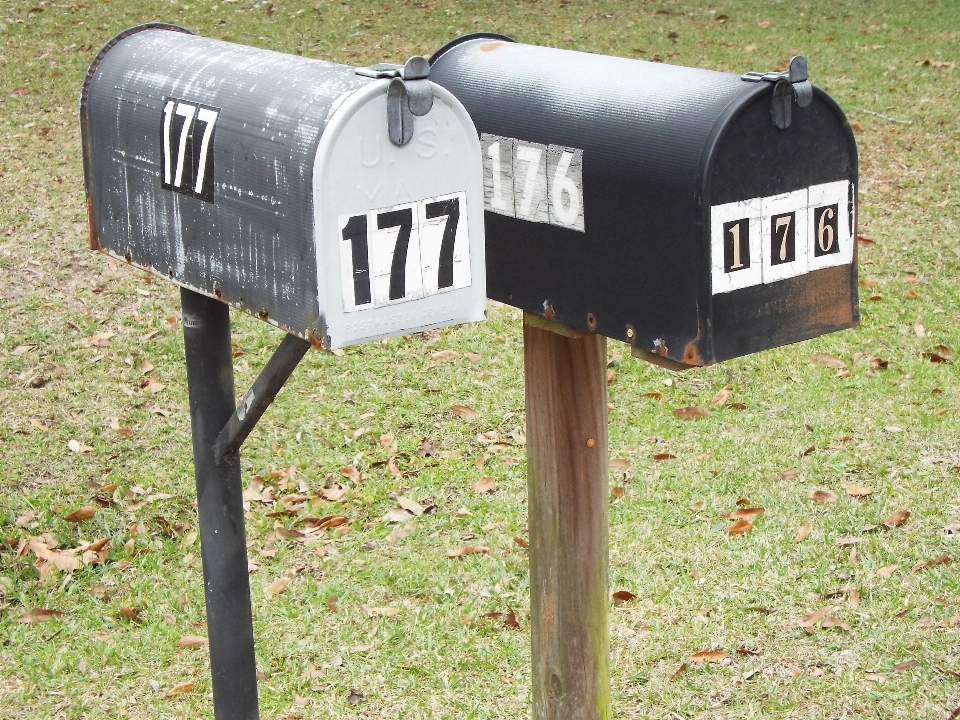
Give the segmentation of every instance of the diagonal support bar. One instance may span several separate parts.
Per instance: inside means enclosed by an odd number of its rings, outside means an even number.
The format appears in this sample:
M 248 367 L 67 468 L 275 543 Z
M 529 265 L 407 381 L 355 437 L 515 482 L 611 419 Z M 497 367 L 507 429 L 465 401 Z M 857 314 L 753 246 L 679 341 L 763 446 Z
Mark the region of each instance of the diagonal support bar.
M 273 355 L 262 370 L 218 436 L 214 446 L 214 456 L 218 465 L 233 465 L 238 450 L 311 346 L 310 342 L 291 334 L 287 334 Z

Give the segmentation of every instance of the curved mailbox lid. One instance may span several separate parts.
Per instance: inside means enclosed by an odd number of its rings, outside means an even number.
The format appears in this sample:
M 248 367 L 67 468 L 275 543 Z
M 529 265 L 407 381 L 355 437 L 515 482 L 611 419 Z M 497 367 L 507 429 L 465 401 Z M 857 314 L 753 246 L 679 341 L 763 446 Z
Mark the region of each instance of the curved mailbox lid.
M 790 278 L 719 295 L 712 278 L 711 205 L 737 200 L 750 200 L 835 181 L 856 185 L 856 150 L 846 119 L 828 96 L 817 89 L 810 107 L 793 107 L 793 125 L 780 131 L 770 118 L 773 83 L 745 81 L 738 75 L 512 43 L 504 37 L 478 36 L 455 41 L 433 55 L 431 77 L 462 100 L 483 136 L 488 228 L 488 293 L 495 299 L 628 342 L 642 354 L 690 365 L 706 364 L 853 325 L 857 320 L 855 269 L 848 252 L 842 269 L 812 272 L 799 279 Z M 547 162 L 532 186 L 533 202 L 522 208 L 532 167 L 530 148 L 544 148 L 549 159 L 566 149 L 574 153 L 567 178 L 554 175 L 560 164 Z M 552 215 L 553 204 L 566 211 L 567 194 L 551 192 L 551 180 L 571 181 L 580 182 L 582 206 L 575 225 Z M 521 212 L 541 202 L 549 207 L 538 216 Z M 829 298 L 819 310 L 806 300 L 821 296 Z M 764 191 L 740 198 L 737 193 L 751 191 L 766 183 Z M 730 131 L 743 125 L 748 114 L 750 133 Z M 731 142 L 742 144 L 731 155 Z M 547 187 L 539 193 L 540 175 Z
M 484 222 L 480 150 L 477 132 L 466 110 L 449 92 L 435 84 L 432 110 L 415 121 L 412 140 L 401 147 L 391 142 L 385 132 L 388 80 L 380 80 L 349 97 L 338 109 L 324 133 L 316 155 L 314 189 L 317 267 L 338 268 L 320 288 L 320 303 L 330 348 L 400 333 L 484 319 L 486 302 Z
M 463 296 L 485 298 L 479 153 L 475 130 L 464 110 L 448 95 L 427 115 L 414 119 L 420 140 L 396 149 L 379 171 L 418 177 L 411 189 L 439 196 L 465 192 L 454 259 L 476 263 L 466 285 L 460 272 L 454 287 L 440 284 L 437 294 L 457 301 L 452 312 L 405 313 L 403 323 L 368 323 L 355 333 L 331 332 L 325 316 L 337 317 L 344 300 L 332 309 L 320 304 L 333 301 L 329 286 L 340 284 L 340 254 L 322 251 L 315 201 L 321 185 L 359 188 L 355 177 L 321 178 L 315 172 L 344 172 L 344 164 L 325 166 L 318 160 L 318 147 L 328 125 L 343 142 L 352 142 L 344 121 L 367 104 L 379 108 L 379 123 L 366 129 L 387 136 L 385 97 L 389 83 L 358 76 L 354 68 L 192 36 L 171 26 L 146 26 L 129 30 L 106 45 L 90 67 L 80 102 L 92 245 L 204 294 L 218 297 L 304 338 L 311 337 L 329 347 L 483 317 L 483 307 Z M 448 165 L 421 157 L 434 140 L 427 126 L 446 140 L 437 158 L 456 155 L 457 171 L 445 179 L 419 177 L 449 170 Z M 388 198 L 371 196 L 365 210 L 429 198 L 395 192 Z M 437 128 L 458 125 L 464 146 L 456 150 Z M 439 225 L 442 238 L 447 216 L 426 219 L 428 244 Z M 408 294 L 389 303 L 416 300 L 405 309 L 433 304 Z M 463 245 L 468 234 L 475 252 L 465 254 Z M 354 314 L 366 318 L 379 312 L 363 310 Z M 360 212 L 355 202 L 343 212 Z

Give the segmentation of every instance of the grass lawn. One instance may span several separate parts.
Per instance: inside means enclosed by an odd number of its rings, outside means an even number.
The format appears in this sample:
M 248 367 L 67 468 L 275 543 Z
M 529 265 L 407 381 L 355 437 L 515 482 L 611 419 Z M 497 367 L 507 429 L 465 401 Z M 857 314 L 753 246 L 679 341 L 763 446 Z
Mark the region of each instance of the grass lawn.
M 960 385 L 953 355 L 960 342 L 960 4 L 952 0 L 777 3 L 606 0 L 551 3 L 290 0 L 193 2 L 7 0 L 0 10 L 0 609 L 0 716 L 7 718 L 212 718 L 208 653 L 188 637 L 206 635 L 177 288 L 88 250 L 76 98 L 87 65 L 102 43 L 127 26 L 151 20 L 173 21 L 204 35 L 351 64 L 404 60 L 466 32 L 491 29 L 522 41 L 736 72 L 774 69 L 799 52 L 809 59 L 812 81 L 830 90 L 853 122 L 860 150 L 861 324 L 858 329 L 679 375 L 633 360 L 626 345 L 610 341 L 610 413 L 611 491 L 611 588 L 637 597 L 611 608 L 613 708 L 616 718 L 947 719 L 960 703 L 960 539 L 943 530 L 960 522 Z M 525 718 L 529 712 L 529 586 L 524 538 L 526 517 L 521 312 L 492 303 L 485 323 L 354 347 L 339 355 L 310 352 L 243 448 L 243 471 L 263 718 Z M 282 337 L 265 322 L 234 316 L 238 392 L 244 392 Z M 740 505 L 765 508 L 750 535 L 730 536 L 728 514 Z M 349 523 L 303 538 L 295 537 L 305 515 L 344 515 Z M 403 495 L 431 511 L 396 523 L 383 519 Z M 318 496 L 293 515 L 284 515 L 283 497 L 296 493 Z M 710 417 L 684 422 L 672 410 L 689 405 L 711 406 Z M 448 560 L 449 549 L 485 544 L 491 552 Z M 492 495 L 470 489 L 483 476 L 496 479 Z M 842 369 L 811 361 L 816 352 L 839 358 Z M 709 405 L 724 387 L 732 390 L 726 406 Z M 84 506 L 97 509 L 88 520 L 67 519 Z M 474 409 L 464 420 L 450 406 Z M 421 452 L 426 439 L 440 454 Z M 513 610 L 519 629 L 503 620 Z

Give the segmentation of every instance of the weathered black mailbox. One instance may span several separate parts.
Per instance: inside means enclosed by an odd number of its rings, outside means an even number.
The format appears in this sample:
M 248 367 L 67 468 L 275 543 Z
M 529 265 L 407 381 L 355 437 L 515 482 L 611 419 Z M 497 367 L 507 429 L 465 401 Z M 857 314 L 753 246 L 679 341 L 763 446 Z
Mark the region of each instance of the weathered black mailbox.
M 328 349 L 409 332 L 482 319 L 485 313 L 484 221 L 480 143 L 470 116 L 450 92 L 430 82 L 428 60 L 414 56 L 403 66 L 379 65 L 358 69 L 197 37 L 172 25 L 152 24 L 130 29 L 111 40 L 92 61 L 82 89 L 80 107 L 91 247 L 164 276 L 180 285 L 215 716 L 218 720 L 254 720 L 259 714 L 238 449 L 311 345 Z M 288 333 L 238 406 L 234 390 L 229 310 L 226 302 L 285 329 Z
M 483 222 L 479 143 L 469 115 L 449 92 L 429 82 L 429 65 L 421 58 L 400 67 L 355 68 L 198 37 L 172 26 L 150 25 L 131 29 L 110 41 L 90 65 L 81 99 L 84 157 L 92 244 L 98 249 L 255 314 L 302 338 L 312 337 L 328 349 L 421 329 L 483 319 L 485 308 Z
M 823 90 L 809 85 L 804 58 L 794 58 L 787 72 L 738 75 L 519 44 L 501 36 L 473 35 L 453 41 L 431 57 L 431 79 L 450 90 L 466 106 L 481 134 L 483 148 L 489 297 L 567 324 L 628 342 L 639 356 L 664 364 L 704 365 L 856 325 L 859 320 L 856 261 L 857 154 L 853 134 L 842 111 Z

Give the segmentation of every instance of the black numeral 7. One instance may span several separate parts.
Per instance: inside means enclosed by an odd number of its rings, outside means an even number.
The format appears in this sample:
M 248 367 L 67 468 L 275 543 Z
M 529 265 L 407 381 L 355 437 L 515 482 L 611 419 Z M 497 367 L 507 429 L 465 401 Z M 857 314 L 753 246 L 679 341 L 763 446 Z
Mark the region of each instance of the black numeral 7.
M 433 219 L 446 215 L 448 219 L 445 224 L 441 244 L 438 263 L 438 288 L 442 289 L 453 285 L 454 248 L 459 217 L 459 200 L 455 198 L 426 204 L 426 219 Z

